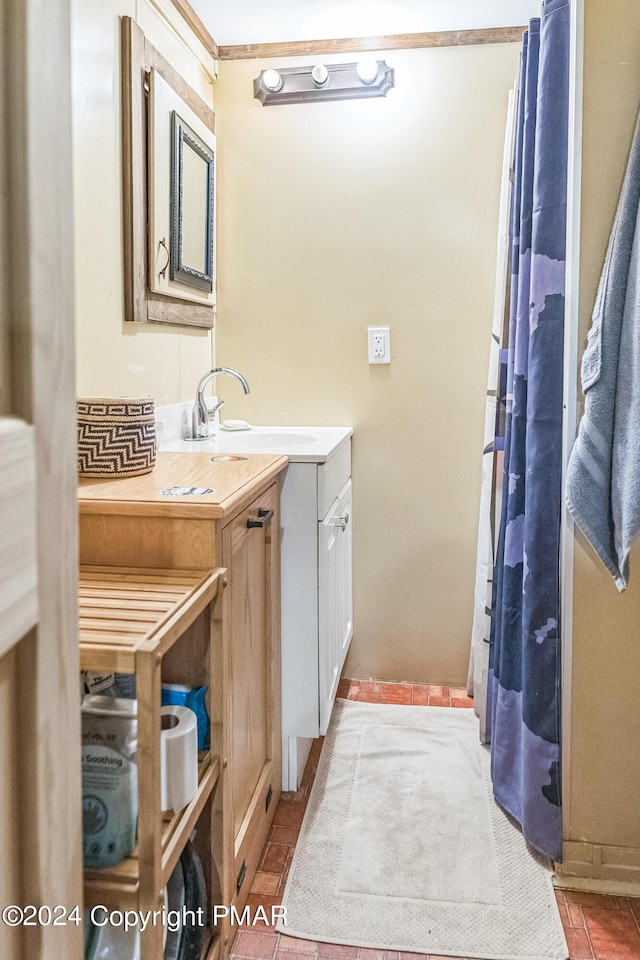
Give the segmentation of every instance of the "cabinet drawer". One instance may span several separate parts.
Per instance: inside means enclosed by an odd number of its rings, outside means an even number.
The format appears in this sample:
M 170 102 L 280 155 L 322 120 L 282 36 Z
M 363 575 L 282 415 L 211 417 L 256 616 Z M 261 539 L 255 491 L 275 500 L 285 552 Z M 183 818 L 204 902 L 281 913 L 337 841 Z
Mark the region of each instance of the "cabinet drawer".
M 326 463 L 318 465 L 318 520 L 323 520 L 331 508 L 334 502 L 351 475 L 351 443 L 349 439 Z
M 271 762 L 267 762 L 239 830 L 234 839 L 234 852 L 231 894 L 233 903 L 237 906 L 244 905 L 250 890 L 277 806 L 280 795 L 280 769 Z

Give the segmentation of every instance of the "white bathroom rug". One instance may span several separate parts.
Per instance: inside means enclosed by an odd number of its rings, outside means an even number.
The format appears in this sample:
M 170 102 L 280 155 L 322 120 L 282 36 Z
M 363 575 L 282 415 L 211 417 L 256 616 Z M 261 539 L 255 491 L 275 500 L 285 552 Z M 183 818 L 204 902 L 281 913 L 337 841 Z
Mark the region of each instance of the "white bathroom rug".
M 547 863 L 528 848 L 519 831 L 493 801 L 488 751 L 479 744 L 476 715 L 470 710 L 429 707 L 370 704 L 339 700 L 335 707 L 293 859 L 283 901 L 286 911 L 286 926 L 279 922 L 278 932 L 300 938 L 388 950 L 495 960 L 566 960 L 568 952 Z

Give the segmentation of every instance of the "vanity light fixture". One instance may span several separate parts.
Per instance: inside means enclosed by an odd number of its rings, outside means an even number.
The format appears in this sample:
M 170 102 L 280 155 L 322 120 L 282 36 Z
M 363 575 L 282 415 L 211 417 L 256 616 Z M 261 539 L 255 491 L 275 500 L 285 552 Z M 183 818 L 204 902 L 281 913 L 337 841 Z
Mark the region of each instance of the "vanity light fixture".
M 262 80 L 266 89 L 272 93 L 278 92 L 283 87 L 283 81 L 281 75 L 275 69 L 266 69 L 262 75 Z
M 366 58 L 358 63 L 334 64 L 318 64 L 310 66 L 288 68 L 277 71 L 272 68 L 263 71 L 254 81 L 254 95 L 264 106 L 290 103 L 382 97 L 394 86 L 394 70 L 387 65 L 385 61 Z
M 311 71 L 311 76 L 314 83 L 318 88 L 326 85 L 329 79 L 329 73 L 327 67 L 323 64 L 316 64 Z
M 358 62 L 356 68 L 358 76 L 362 82 L 368 85 L 373 84 L 378 75 L 379 66 L 377 61 L 372 58 L 367 58 Z

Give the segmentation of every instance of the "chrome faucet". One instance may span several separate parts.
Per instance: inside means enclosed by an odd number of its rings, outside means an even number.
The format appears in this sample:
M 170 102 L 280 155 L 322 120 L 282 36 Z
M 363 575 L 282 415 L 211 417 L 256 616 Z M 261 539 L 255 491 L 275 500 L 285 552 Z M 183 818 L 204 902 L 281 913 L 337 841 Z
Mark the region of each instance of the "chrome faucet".
M 213 378 L 220 374 L 230 375 L 239 381 L 245 394 L 250 394 L 250 388 L 245 378 L 238 372 L 231 368 L 222 367 L 212 369 L 204 375 L 198 383 L 192 415 L 192 434 L 190 440 L 205 440 L 209 434 L 209 421 L 213 419 L 216 412 L 223 405 L 224 401 L 220 401 L 213 407 L 209 409 L 206 404 L 204 396 L 204 388 Z

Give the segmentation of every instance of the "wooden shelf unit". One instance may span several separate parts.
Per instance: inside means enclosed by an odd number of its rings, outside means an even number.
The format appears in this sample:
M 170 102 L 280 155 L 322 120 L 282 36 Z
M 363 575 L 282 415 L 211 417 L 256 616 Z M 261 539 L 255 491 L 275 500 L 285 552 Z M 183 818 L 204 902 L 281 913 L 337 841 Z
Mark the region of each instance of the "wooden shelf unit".
M 154 471 L 141 477 L 80 480 L 80 558 L 88 574 L 98 565 L 143 568 L 144 575 L 183 578 L 187 569 L 225 568 L 229 586 L 216 601 L 216 636 L 212 651 L 211 675 L 222 695 L 212 698 L 212 753 L 220 759 L 221 771 L 210 802 L 212 822 L 209 839 L 199 830 L 197 838 L 207 857 L 209 840 L 220 881 L 214 902 L 243 911 L 281 793 L 282 775 L 280 620 L 280 496 L 288 459 L 280 456 L 251 455 L 236 461 L 216 460 L 203 453 L 172 453 L 159 451 Z M 201 685 L 196 666 L 206 658 L 208 648 L 200 617 L 184 639 L 166 652 L 163 665 L 163 678 L 193 686 Z M 227 960 L 236 930 L 227 917 L 218 926 L 221 960 Z M 93 595 L 87 609 L 83 608 L 82 628 L 91 631 L 101 609 Z M 124 666 L 134 659 L 116 630 L 113 653 Z M 166 490 L 176 485 L 207 489 L 208 493 L 167 497 Z M 95 663 L 102 663 L 101 642 L 89 635 Z M 189 662 L 181 654 L 186 642 L 191 652 Z M 169 622 L 173 616 L 167 610 L 157 612 Z M 145 594 L 150 592 L 149 581 L 144 580 Z M 137 621 L 140 633 L 146 629 Z
M 135 673 L 138 722 L 138 841 L 133 855 L 111 868 L 85 871 L 85 902 L 90 905 L 100 903 L 111 909 L 159 910 L 163 905 L 163 891 L 186 843 L 211 797 L 211 854 L 221 843 L 214 835 L 213 793 L 220 779 L 221 764 L 219 752 L 222 748 L 220 726 L 216 719 L 221 712 L 222 692 L 217 668 L 221 655 L 221 592 L 226 583 L 226 570 L 179 570 L 81 565 L 79 583 L 80 669 L 98 672 Z M 200 753 L 198 791 L 187 807 L 175 815 L 162 815 L 160 787 L 161 675 L 163 657 L 204 612 L 208 612 L 208 665 L 202 664 L 202 679 L 209 687 L 212 750 Z M 141 934 L 141 960 L 163 960 L 162 927 L 149 925 Z M 207 944 L 202 957 L 212 960 L 220 953 L 219 936 Z M 214 867 L 204 863 L 205 873 Z M 188 658 L 188 649 L 181 652 Z

